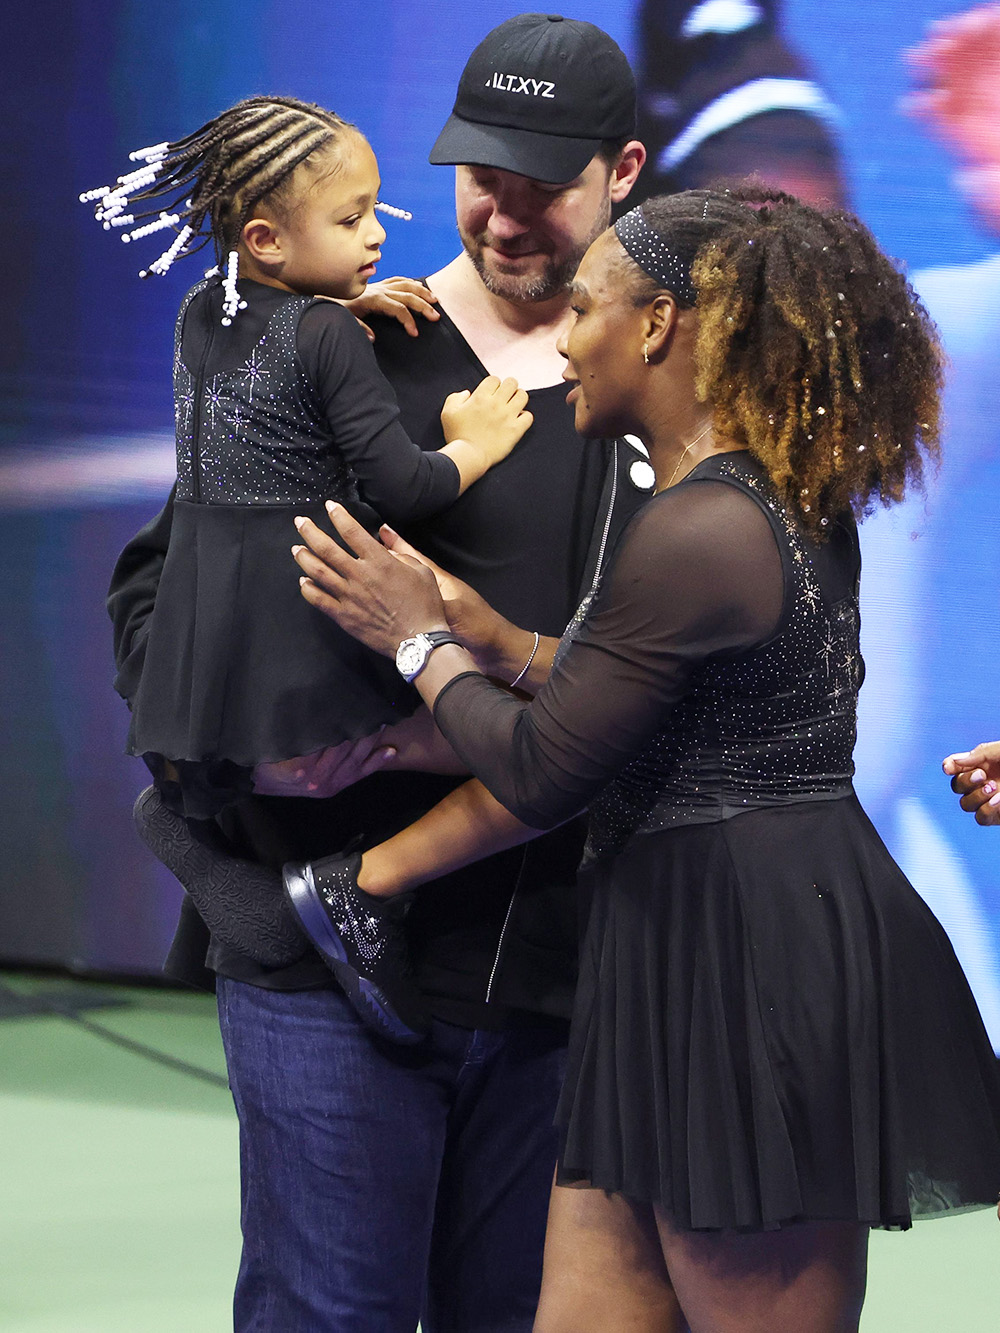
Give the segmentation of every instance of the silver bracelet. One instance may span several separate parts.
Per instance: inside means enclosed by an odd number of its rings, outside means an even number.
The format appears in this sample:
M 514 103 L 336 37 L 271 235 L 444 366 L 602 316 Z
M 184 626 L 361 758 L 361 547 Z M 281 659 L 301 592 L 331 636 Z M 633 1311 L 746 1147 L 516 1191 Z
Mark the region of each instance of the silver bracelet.
M 514 679 L 510 683 L 510 688 L 516 687 L 526 674 L 531 666 L 539 646 L 540 638 L 539 632 L 534 631 L 534 643 L 527 660 L 524 666 Z

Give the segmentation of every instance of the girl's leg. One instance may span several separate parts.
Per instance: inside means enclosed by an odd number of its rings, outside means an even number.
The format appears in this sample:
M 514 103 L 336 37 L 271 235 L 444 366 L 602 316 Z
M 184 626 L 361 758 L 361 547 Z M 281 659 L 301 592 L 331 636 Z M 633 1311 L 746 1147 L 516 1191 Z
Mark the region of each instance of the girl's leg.
M 868 1228 L 851 1222 L 802 1222 L 775 1231 L 754 1233 L 679 1231 L 658 1208 L 656 1218 L 664 1259 L 692 1333 L 856 1333 L 865 1296 Z
M 542 1290 L 534 1328 L 536 1333 L 685 1333 L 686 1329 L 666 1267 L 652 1208 L 593 1188 L 553 1186 L 545 1242 Z

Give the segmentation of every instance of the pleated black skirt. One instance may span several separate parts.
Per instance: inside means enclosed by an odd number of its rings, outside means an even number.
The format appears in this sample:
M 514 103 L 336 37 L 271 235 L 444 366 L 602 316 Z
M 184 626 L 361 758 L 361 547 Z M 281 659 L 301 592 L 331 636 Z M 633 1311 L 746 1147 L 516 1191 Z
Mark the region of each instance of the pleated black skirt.
M 289 551 L 297 539 L 293 516 L 303 513 L 331 531 L 321 503 L 250 507 L 176 502 L 170 543 L 143 652 L 140 682 L 133 703 L 128 752 L 148 757 L 155 773 L 158 755 L 175 762 L 182 773 L 187 794 L 181 808 L 197 817 L 209 817 L 223 804 L 248 790 L 247 772 L 254 764 L 309 754 L 330 745 L 366 735 L 413 712 L 417 698 L 388 659 L 370 652 L 299 595 L 299 571 Z
M 802 1219 L 854 1220 L 886 1228 L 906 1228 L 913 1218 L 996 1204 L 1000 1181 L 1000 1080 L 998 1066 L 964 974 L 940 925 L 893 861 L 854 796 L 741 814 L 727 821 L 636 836 L 621 854 L 582 873 L 591 902 L 564 1091 L 559 1108 L 561 1184 L 584 1183 L 662 1206 L 684 1229 L 768 1229 Z

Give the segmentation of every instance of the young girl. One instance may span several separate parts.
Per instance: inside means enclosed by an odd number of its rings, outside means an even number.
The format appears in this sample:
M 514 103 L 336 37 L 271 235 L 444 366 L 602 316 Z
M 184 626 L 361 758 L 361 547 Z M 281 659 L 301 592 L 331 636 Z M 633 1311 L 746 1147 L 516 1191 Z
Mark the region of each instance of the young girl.
M 532 421 L 516 381 L 488 378 L 472 393 L 451 394 L 441 414 L 447 446 L 429 454 L 410 441 L 399 423 L 396 401 L 353 314 L 327 298 L 356 299 L 373 276 L 385 235 L 375 210 L 400 213 L 378 202 L 379 174 L 373 151 L 357 129 L 327 110 L 289 98 L 257 97 L 241 102 L 185 138 L 130 154 L 141 165 L 111 186 L 85 193 L 106 229 L 128 227 L 123 242 L 172 226 L 178 235 L 142 276 L 159 273 L 210 240 L 226 262 L 225 278 L 215 269 L 184 297 L 176 326 L 174 376 L 178 479 L 171 541 L 145 646 L 127 749 L 146 758 L 164 800 L 191 819 L 207 820 L 251 789 L 254 765 L 303 755 L 366 734 L 413 711 L 413 699 L 390 664 L 367 651 L 303 601 L 289 547 L 295 538 L 294 515 L 321 516 L 324 499 L 341 502 L 367 525 L 423 519 L 445 507 L 514 447 Z

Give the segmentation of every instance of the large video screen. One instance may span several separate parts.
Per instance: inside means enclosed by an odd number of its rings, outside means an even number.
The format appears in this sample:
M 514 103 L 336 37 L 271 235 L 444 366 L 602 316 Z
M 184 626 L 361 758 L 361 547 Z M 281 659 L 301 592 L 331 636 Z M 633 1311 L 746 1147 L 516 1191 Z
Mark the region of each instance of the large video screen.
M 174 476 L 170 371 L 174 316 L 183 291 L 201 273 L 196 260 L 142 283 L 136 273 L 160 248 L 120 245 L 100 230 L 76 196 L 117 176 L 130 150 L 185 134 L 242 96 L 284 92 L 330 107 L 363 129 L 379 158 L 385 200 L 413 213 L 412 222 L 388 220 L 382 273 L 430 274 L 457 252 L 450 167 L 429 167 L 426 154 L 449 111 L 466 54 L 491 27 L 516 11 L 493 0 L 375 0 L 361 8 L 335 0 L 78 0 L 59 9 L 35 5 L 20 13 L 4 87 L 5 170 L 0 179 L 8 246 L 0 353 L 0 715 L 4 721 L 0 767 L 0 957 L 13 960 L 155 974 L 169 941 L 181 891 L 138 844 L 129 812 L 146 770 L 123 755 L 128 713 L 113 691 L 110 631 L 102 600 L 117 551 L 163 504 Z M 847 202 L 903 264 L 939 327 L 949 359 L 944 460 L 926 495 L 864 524 L 863 645 L 867 664 L 857 754 L 858 793 L 892 851 L 947 929 L 972 983 L 995 1044 L 1000 1048 L 1000 832 L 980 828 L 959 809 L 939 769 L 943 755 L 1000 736 L 1000 624 L 994 556 L 1000 545 L 1000 452 L 995 397 L 1000 370 L 1000 6 L 968 14 L 939 0 L 785 0 L 579 0 L 571 15 L 598 23 L 618 40 L 639 71 L 643 130 L 650 152 L 647 193 L 752 171 L 790 189 Z

